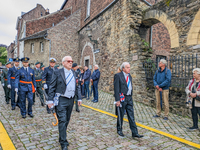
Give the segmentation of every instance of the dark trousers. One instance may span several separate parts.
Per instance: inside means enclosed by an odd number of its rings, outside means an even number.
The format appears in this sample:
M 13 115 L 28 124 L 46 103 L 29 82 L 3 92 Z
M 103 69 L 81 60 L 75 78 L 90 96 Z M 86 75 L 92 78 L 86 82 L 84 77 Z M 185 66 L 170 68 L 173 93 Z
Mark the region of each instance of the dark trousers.
M 6 83 L 3 87 L 5 95 L 5 98 L 6 102 L 9 102 L 9 100 L 11 97 L 11 91 L 7 86 L 7 85 Z
M 98 102 L 98 82 L 93 82 L 93 87 L 94 93 L 93 91 L 94 95 L 94 100 L 97 100 Z
M 49 106 L 47 104 L 46 109 L 49 113 L 50 109 L 47 107 Z M 45 89 L 46 94 L 48 95 L 48 93 L 49 89 Z M 47 101 L 47 100 L 46 99 L 46 101 Z
M 15 107 L 17 105 L 21 106 L 20 105 L 19 100 L 19 96 L 17 96 L 17 102 L 15 102 L 15 97 L 16 95 L 15 88 L 11 88 L 11 107 Z
M 85 96 L 85 90 L 84 85 L 85 84 L 81 85 L 81 92 L 82 96 Z
M 87 82 L 84 82 L 85 94 L 86 99 L 87 98 L 87 94 L 88 94 L 88 98 L 90 97 L 89 93 L 90 95 L 89 88 L 89 81 L 85 81 Z
M 76 94 L 74 98 L 76 106 L 76 110 L 80 109 L 79 108 L 78 103 L 78 96 Z
M 90 96 L 92 96 L 92 93 L 94 97 L 94 87 L 92 83 L 91 86 Z
M 124 111 L 126 110 L 129 122 L 129 125 L 132 132 L 132 136 L 138 134 L 138 132 L 134 117 L 133 103 L 132 96 L 129 96 L 125 95 L 125 101 L 121 103 L 122 107 L 120 107 L 120 115 L 121 125 L 123 125 L 123 123 Z M 119 120 L 119 116 L 117 119 L 117 131 L 122 131 L 122 126 L 120 129 Z
M 200 117 L 200 107 L 195 107 L 195 103 L 194 105 L 195 101 L 194 98 L 192 102 L 192 106 L 191 113 L 192 113 L 193 125 L 194 127 L 198 127 L 198 114 Z
M 26 96 L 28 100 L 28 114 L 32 114 L 32 110 L 33 100 L 33 95 L 32 91 L 20 91 L 22 90 L 19 91 L 20 97 L 20 105 L 21 115 L 26 115 Z
M 74 102 L 74 98 L 69 98 L 71 99 L 63 97 L 60 96 L 59 101 L 58 107 L 57 105 L 56 107 L 56 111 L 59 123 L 58 121 L 59 138 L 59 140 L 61 147 L 63 147 L 67 146 L 67 139 L 66 141 L 67 133 L 67 127 L 69 123 Z
M 44 99 L 42 87 L 37 87 L 36 89 L 42 101 L 41 104 L 42 104 L 43 101 L 44 104 Z M 37 93 L 34 93 L 33 96 L 33 102 L 35 102 L 35 94 Z

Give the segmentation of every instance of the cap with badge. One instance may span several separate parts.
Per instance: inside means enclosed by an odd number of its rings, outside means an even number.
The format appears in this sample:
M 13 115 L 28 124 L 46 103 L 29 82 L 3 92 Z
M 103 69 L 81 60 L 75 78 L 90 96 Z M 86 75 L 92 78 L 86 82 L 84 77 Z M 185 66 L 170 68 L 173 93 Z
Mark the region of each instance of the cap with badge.
M 11 62 L 7 62 L 5 65 L 11 64 Z
M 42 65 L 41 68 L 42 68 L 46 66 Z
M 50 58 L 49 61 L 55 63 L 56 61 L 56 59 L 54 58 Z
M 20 60 L 23 62 L 28 62 L 29 60 L 29 58 L 28 57 L 24 57 Z
M 73 68 L 77 66 L 77 63 L 73 63 L 72 65 L 72 69 Z
M 18 57 L 16 58 L 14 58 L 13 61 L 17 62 L 21 61 Z
M 37 61 L 35 64 L 36 65 L 40 64 L 41 63 Z

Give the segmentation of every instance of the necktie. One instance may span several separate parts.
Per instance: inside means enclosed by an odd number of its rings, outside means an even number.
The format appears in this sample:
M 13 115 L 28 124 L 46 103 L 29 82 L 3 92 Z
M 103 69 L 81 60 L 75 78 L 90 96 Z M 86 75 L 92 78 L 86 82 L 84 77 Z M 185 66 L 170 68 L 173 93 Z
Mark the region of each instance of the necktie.
M 129 76 L 127 76 L 126 81 L 128 87 L 129 89 L 130 81 Z
M 28 74 L 28 69 L 26 67 L 26 71 Z

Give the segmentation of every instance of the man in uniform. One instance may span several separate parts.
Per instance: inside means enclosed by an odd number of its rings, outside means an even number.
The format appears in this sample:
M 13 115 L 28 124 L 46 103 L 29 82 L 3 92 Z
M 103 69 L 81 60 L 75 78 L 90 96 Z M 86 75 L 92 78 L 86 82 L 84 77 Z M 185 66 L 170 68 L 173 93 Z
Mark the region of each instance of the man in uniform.
M 72 64 L 72 68 L 75 71 L 75 74 L 76 74 L 76 84 L 77 84 L 77 86 L 81 86 L 81 81 L 82 80 L 80 74 L 79 74 L 78 70 L 77 70 L 79 67 L 77 66 L 77 63 L 74 63 Z M 78 94 L 77 93 L 75 94 L 76 110 L 77 112 L 80 112 L 80 110 L 79 110 L 79 106 L 78 106 Z M 77 92 L 77 91 L 76 91 Z
M 16 75 L 15 84 L 15 91 L 18 92 L 19 90 L 20 102 L 20 107 L 22 118 L 26 118 L 26 96 L 28 100 L 28 114 L 32 119 L 34 116 L 32 112 L 33 98 L 33 93 L 34 93 L 36 89 L 36 85 L 35 78 L 34 70 L 29 67 L 28 66 L 29 57 L 25 57 L 21 59 L 22 63 L 23 63 L 23 67 L 18 70 Z
M 58 69 L 59 69 L 59 65 L 55 65 L 55 68 Z
M 40 68 L 40 64 L 41 66 L 40 62 L 36 62 L 35 65 L 34 71 L 35 75 L 36 85 L 36 89 L 41 99 L 42 100 L 41 105 L 44 106 L 44 99 L 42 87 L 42 70 Z M 35 103 L 35 92 L 33 95 L 33 103 Z
M 6 64 L 6 68 L 4 69 L 3 70 L 1 76 L 1 83 L 4 89 L 5 95 L 5 99 L 7 104 L 9 104 L 9 100 L 11 96 L 10 95 L 10 89 L 6 86 L 8 85 L 7 82 L 7 77 L 9 68 L 11 68 L 11 62 L 7 62 Z
M 48 96 L 49 87 L 52 76 L 54 71 L 58 69 L 54 68 L 55 67 L 56 59 L 54 58 L 50 58 L 50 63 L 49 67 L 47 67 L 45 68 L 43 73 L 42 76 L 42 83 L 46 93 Z M 48 107 L 47 105 L 47 113 L 49 113 L 50 115 L 51 112 L 49 108 Z
M 8 74 L 8 86 L 7 86 L 10 90 L 11 88 L 11 104 L 12 110 L 15 110 L 15 106 L 16 106 L 20 107 L 19 96 L 17 98 L 17 102 L 15 102 L 15 94 L 16 96 L 15 87 L 15 78 L 18 70 L 20 69 L 19 64 L 20 59 L 18 57 L 12 60 L 14 60 L 14 65 L 13 67 L 9 69 Z
M 42 74 L 44 72 L 45 66 L 43 65 L 41 66 Z

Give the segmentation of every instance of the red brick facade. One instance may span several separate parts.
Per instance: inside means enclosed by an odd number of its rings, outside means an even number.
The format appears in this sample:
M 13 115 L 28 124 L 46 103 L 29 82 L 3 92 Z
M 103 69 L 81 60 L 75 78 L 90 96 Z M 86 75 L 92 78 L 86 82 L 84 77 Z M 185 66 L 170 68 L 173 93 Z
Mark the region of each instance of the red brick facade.
M 69 16 L 71 15 L 71 11 L 70 9 L 66 9 L 66 10 L 61 11 L 50 14 L 35 20 L 27 21 L 26 26 L 26 35 L 27 37 L 31 35 L 40 31 L 42 31 L 48 28 L 52 28 L 50 27 L 54 26 L 63 20 L 64 20 Z

